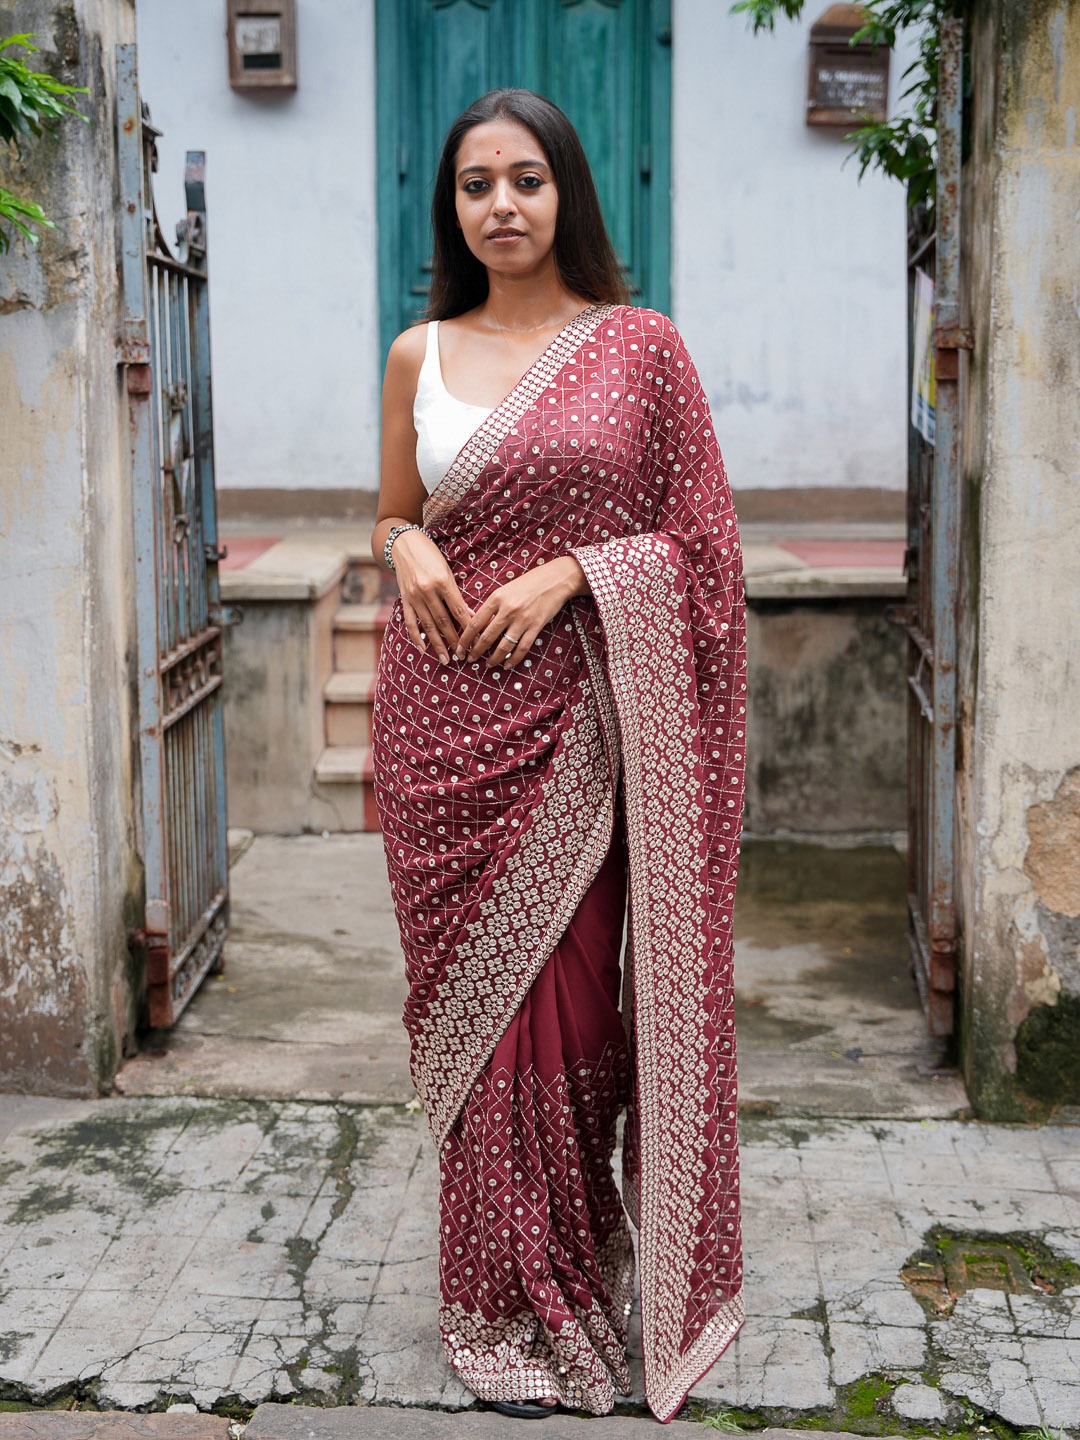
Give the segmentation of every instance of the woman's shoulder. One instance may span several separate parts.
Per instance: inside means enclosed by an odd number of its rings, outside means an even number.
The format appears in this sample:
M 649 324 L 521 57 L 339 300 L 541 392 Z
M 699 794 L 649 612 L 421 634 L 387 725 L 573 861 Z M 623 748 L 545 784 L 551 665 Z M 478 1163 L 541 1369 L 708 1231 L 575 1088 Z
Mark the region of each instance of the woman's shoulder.
M 621 305 L 612 313 L 611 320 L 619 325 L 625 343 L 632 347 L 636 344 L 641 344 L 643 357 L 662 370 L 672 369 L 682 374 L 692 367 L 692 361 L 683 337 L 670 317 L 662 312 L 643 306 Z
M 676 345 L 684 349 L 684 343 L 681 335 L 672 319 L 662 312 L 647 307 L 625 304 L 617 306 L 612 317 L 628 330 L 638 331 L 646 338 L 653 337 L 661 339 L 668 345 Z
M 401 362 L 422 362 L 427 345 L 428 322 L 420 320 L 399 333 L 390 346 L 388 357 Z
M 421 321 L 400 333 L 390 345 L 386 360 L 384 385 L 396 392 L 399 387 L 404 391 L 415 391 L 426 354 L 427 324 Z

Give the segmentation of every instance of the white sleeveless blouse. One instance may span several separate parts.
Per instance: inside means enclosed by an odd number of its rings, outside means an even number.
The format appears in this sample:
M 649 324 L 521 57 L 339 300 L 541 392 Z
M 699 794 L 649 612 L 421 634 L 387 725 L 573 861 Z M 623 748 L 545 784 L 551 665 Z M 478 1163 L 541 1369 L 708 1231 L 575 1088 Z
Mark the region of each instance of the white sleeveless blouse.
M 465 443 L 494 408 L 474 405 L 457 400 L 447 392 L 443 379 L 438 347 L 438 320 L 427 323 L 427 336 L 425 356 L 418 378 L 413 417 L 417 437 L 416 454 L 418 471 L 429 494 L 443 478 Z

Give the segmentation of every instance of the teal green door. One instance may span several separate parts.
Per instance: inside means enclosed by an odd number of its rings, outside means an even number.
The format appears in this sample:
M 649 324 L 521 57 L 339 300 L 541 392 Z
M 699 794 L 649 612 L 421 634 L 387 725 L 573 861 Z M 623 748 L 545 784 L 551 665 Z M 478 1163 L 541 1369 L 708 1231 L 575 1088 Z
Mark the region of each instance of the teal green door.
M 523 86 L 547 95 L 566 112 L 582 137 L 616 249 L 627 271 L 633 301 L 667 312 L 669 301 L 670 207 L 670 0 L 377 0 L 380 317 L 383 355 L 396 334 L 424 315 L 430 272 L 430 207 L 434 175 L 444 134 L 455 117 L 484 92 L 500 86 Z

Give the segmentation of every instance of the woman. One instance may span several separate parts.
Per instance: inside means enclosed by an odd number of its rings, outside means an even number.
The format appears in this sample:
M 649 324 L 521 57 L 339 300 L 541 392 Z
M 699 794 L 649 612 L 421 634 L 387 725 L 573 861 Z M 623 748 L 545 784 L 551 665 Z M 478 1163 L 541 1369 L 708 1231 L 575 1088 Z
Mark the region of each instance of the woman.
M 441 1329 L 448 1357 L 467 1386 L 504 1413 L 541 1417 L 560 1403 L 601 1415 L 631 1389 L 625 1349 L 635 1278 L 627 1214 L 638 1227 L 646 1397 L 657 1418 L 667 1421 L 742 1325 L 731 925 L 742 804 L 745 677 L 741 560 L 736 523 L 704 392 L 677 330 L 662 314 L 629 306 L 579 139 L 560 109 L 527 90 L 487 94 L 456 121 L 447 137 L 435 185 L 431 323 L 404 332 L 390 349 L 384 386 L 382 487 L 372 549 L 395 569 L 400 592 L 381 650 L 372 727 L 376 791 L 408 974 L 412 1072 L 441 1155 Z M 622 1201 L 612 1175 L 616 1117 L 626 1104 Z M 628 872 L 630 925 L 620 1010 L 620 964 Z

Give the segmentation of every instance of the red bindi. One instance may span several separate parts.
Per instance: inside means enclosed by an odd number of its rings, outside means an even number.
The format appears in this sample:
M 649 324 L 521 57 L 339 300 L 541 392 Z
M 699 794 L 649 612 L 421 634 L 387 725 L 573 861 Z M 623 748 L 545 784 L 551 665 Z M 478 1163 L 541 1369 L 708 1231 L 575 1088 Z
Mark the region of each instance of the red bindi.
M 496 150 L 496 154 L 498 155 L 502 153 L 501 152 L 500 150 Z

